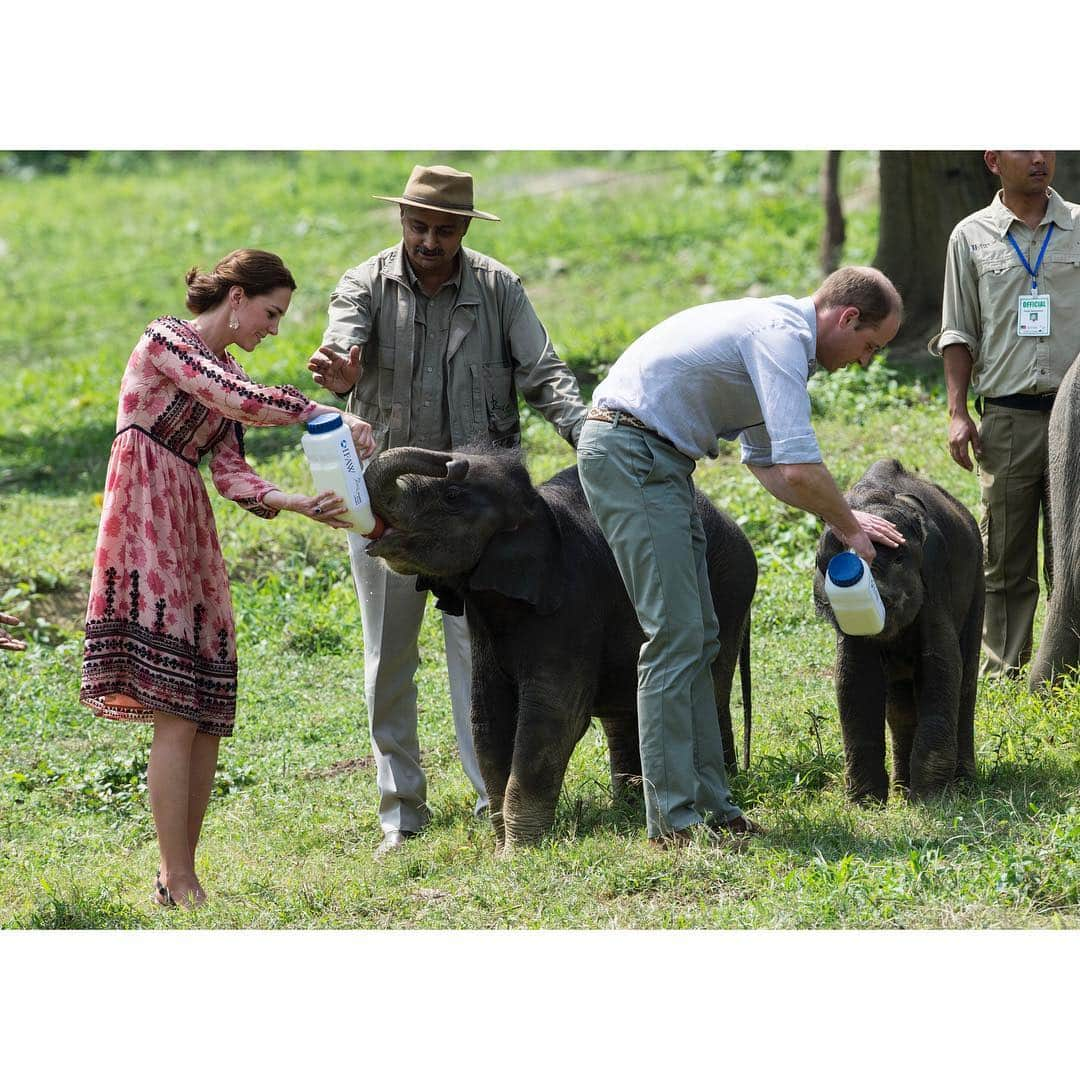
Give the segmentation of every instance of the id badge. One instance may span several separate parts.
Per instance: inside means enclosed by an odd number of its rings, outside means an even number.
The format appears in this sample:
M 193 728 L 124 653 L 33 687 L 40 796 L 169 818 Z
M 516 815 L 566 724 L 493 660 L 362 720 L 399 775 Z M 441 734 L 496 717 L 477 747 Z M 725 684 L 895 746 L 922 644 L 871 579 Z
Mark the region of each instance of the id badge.
M 1017 332 L 1019 336 L 1046 337 L 1050 332 L 1050 306 L 1048 294 L 1028 294 L 1020 297 L 1018 303 L 1018 309 Z

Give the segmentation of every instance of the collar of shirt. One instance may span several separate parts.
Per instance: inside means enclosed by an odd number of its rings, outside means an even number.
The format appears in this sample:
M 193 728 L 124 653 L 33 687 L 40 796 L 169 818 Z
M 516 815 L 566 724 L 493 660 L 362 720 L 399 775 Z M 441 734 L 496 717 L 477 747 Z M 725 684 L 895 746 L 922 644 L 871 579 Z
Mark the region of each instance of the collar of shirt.
M 807 349 L 808 373 L 808 378 L 818 370 L 818 362 L 816 356 L 817 316 L 816 308 L 812 296 L 796 299 L 794 303 L 799 313 L 805 320 L 810 332 L 810 337 Z
M 1048 188 L 1049 197 L 1047 207 L 1039 227 L 1053 221 L 1055 228 L 1071 231 L 1074 227 L 1074 222 L 1065 201 L 1052 188 Z M 990 205 L 991 220 L 1003 241 L 1012 223 L 1021 221 L 1002 201 L 1002 194 L 999 189 Z
M 426 300 L 431 299 L 445 287 L 452 286 L 460 293 L 462 278 L 462 270 L 465 263 L 464 253 L 460 250 L 457 260 L 457 266 L 453 275 L 440 285 L 435 294 L 428 295 L 423 291 L 418 278 L 403 250 L 402 255 L 402 261 L 404 268 L 406 281 L 416 292 Z

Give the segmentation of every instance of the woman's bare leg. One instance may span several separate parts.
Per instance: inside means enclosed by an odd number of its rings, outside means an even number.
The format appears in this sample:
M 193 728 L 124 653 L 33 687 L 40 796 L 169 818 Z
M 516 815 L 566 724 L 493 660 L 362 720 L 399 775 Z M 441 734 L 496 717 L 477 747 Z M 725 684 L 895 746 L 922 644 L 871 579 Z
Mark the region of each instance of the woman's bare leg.
M 177 903 L 187 906 L 202 902 L 206 897 L 196 877 L 190 842 L 188 825 L 191 790 L 192 749 L 196 735 L 196 725 L 191 721 L 166 712 L 154 711 L 154 735 L 148 764 L 148 786 L 160 851 L 160 879 Z
M 188 841 L 193 867 L 195 859 L 195 852 L 208 803 L 213 786 L 220 743 L 220 737 L 199 732 L 195 736 L 191 751 L 190 764 L 188 817 Z

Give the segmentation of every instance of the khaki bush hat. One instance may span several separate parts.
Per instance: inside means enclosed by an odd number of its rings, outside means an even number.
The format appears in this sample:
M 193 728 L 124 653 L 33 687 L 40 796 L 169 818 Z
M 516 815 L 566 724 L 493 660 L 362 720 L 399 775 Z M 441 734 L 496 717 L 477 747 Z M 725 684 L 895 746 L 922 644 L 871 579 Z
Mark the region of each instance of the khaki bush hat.
M 471 174 L 458 171 L 447 166 L 437 165 L 433 166 L 415 166 L 401 197 L 372 196 L 381 200 L 475 218 L 497 221 L 502 220 L 493 214 L 477 210 L 473 207 L 473 178 Z

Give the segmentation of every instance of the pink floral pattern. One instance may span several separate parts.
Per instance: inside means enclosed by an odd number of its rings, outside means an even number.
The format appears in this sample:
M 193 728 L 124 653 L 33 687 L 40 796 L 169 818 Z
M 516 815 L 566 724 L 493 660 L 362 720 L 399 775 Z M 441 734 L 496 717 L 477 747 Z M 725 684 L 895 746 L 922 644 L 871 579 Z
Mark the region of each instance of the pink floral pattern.
M 227 737 L 234 727 L 237 672 L 235 634 L 229 586 L 209 499 L 197 464 L 209 452 L 211 477 L 220 494 L 263 518 L 277 516 L 262 500 L 276 486 L 256 475 L 243 456 L 243 425 L 289 425 L 308 419 L 316 405 L 291 386 L 269 387 L 252 382 L 231 356 L 216 357 L 189 323 L 167 316 L 151 323 L 131 354 L 120 388 L 116 437 L 111 451 L 88 606 L 80 699 L 98 715 L 149 723 L 156 709 L 192 719 L 201 731 Z

